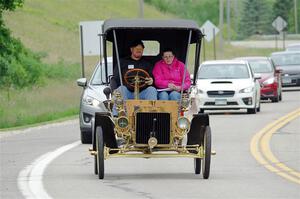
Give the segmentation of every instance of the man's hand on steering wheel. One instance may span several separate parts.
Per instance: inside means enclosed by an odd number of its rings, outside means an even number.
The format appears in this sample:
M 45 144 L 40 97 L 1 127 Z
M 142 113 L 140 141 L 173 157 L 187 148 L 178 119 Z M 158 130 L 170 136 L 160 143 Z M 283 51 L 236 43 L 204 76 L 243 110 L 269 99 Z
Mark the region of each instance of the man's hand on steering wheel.
M 134 88 L 137 82 L 137 86 L 140 88 L 144 87 L 145 85 L 149 85 L 153 84 L 153 80 L 150 76 L 148 72 L 142 69 L 141 69 L 135 68 L 137 69 L 131 69 L 126 72 L 124 76 L 124 80 L 127 86 Z
M 152 85 L 153 83 L 153 78 L 149 77 L 145 78 L 146 81 L 144 82 L 148 85 Z

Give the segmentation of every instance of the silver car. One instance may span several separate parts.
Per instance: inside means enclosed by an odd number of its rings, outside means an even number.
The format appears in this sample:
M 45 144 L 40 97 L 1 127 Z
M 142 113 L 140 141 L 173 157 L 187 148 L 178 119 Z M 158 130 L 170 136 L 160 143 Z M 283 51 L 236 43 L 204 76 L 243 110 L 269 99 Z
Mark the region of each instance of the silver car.
M 104 67 L 104 63 L 102 64 L 98 62 L 89 82 L 86 78 L 81 78 L 77 80 L 77 85 L 83 87 L 83 92 L 81 96 L 80 103 L 79 121 L 80 121 L 81 142 L 84 144 L 92 143 L 92 129 L 91 124 L 94 119 L 95 112 L 103 112 L 105 109 L 102 102 L 106 100 L 106 96 L 104 95 L 103 91 L 107 86 L 106 84 L 105 86 L 106 78 Z M 112 75 L 112 58 L 108 56 L 107 61 L 108 67 L 108 76 Z
M 271 58 L 273 61 L 276 67 L 282 70 L 282 85 L 283 87 L 294 86 L 300 86 L 300 51 L 284 51 L 280 52 L 275 52 L 271 54 Z

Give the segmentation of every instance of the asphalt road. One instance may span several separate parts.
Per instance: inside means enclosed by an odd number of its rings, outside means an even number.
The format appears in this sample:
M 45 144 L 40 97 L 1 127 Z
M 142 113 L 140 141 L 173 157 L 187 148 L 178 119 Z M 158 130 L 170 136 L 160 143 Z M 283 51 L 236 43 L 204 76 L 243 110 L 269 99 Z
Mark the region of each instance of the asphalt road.
M 273 198 L 296 199 L 300 198 L 300 175 L 295 182 L 283 176 L 292 176 L 293 171 L 296 177 L 300 171 L 300 119 L 299 114 L 286 123 L 277 121 L 284 116 L 300 108 L 300 91 L 283 92 L 283 101 L 278 103 L 263 102 L 261 106 L 261 112 L 254 115 L 248 115 L 244 110 L 224 112 L 214 111 L 210 112 L 210 121 L 212 132 L 212 147 L 218 154 L 212 157 L 210 179 L 204 180 L 201 175 L 195 175 L 193 169 L 193 160 L 185 158 L 148 159 L 122 158 L 109 159 L 105 161 L 105 180 L 99 180 L 93 173 L 93 157 L 88 154 L 89 145 L 82 145 L 78 143 L 79 137 L 79 128 L 77 120 L 68 121 L 63 123 L 54 124 L 18 131 L 0 133 L 0 198 L 42 198 L 229 198 Z M 259 134 L 264 128 L 273 123 L 283 124 L 280 128 L 274 130 L 267 142 L 266 147 L 270 147 L 278 162 L 283 164 L 291 171 L 283 172 L 269 169 L 277 165 L 270 163 L 263 163 L 255 157 L 252 146 L 255 135 Z M 263 138 L 259 144 L 263 145 Z

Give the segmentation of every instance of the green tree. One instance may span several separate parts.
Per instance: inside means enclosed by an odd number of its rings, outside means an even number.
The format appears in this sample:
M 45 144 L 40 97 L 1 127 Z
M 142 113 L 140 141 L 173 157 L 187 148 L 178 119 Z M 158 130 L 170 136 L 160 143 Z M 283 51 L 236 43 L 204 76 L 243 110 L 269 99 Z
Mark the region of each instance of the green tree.
M 17 8 L 18 7 L 22 6 L 24 2 L 24 0 L 0 0 L 0 12 L 2 13 L 3 10 L 13 10 Z
M 291 12 L 293 12 L 293 0 L 276 0 L 273 6 L 274 18 L 274 20 L 277 16 L 281 16 L 285 21 L 288 21 L 290 11 Z
M 271 31 L 270 27 L 271 21 L 271 17 L 270 13 L 271 9 L 268 5 L 266 1 L 258 0 L 245 0 L 243 6 L 243 11 L 241 14 L 241 20 L 240 20 L 238 33 L 240 38 L 245 38 L 255 34 L 259 34 L 268 33 Z
M 145 2 L 152 5 L 156 7 L 160 10 L 164 12 L 168 12 L 178 16 L 178 17 L 192 19 L 197 21 L 200 26 L 208 19 L 214 23 L 214 24 L 218 24 L 219 0 L 145 0 Z
M 295 26 L 294 28 L 295 23 L 294 16 L 294 0 L 276 0 L 273 6 L 273 19 L 274 19 L 279 16 L 281 16 L 288 24 L 287 29 L 288 27 L 289 32 L 295 32 Z M 299 7 L 300 1 L 298 0 L 297 4 L 298 6 L 297 10 L 299 14 Z M 298 27 L 299 25 L 299 18 L 298 16 Z
M 37 54 L 33 53 L 24 47 L 20 41 L 11 37 L 10 31 L 6 28 L 2 18 L 2 14 L 4 10 L 12 11 L 18 7 L 23 5 L 23 0 L 0 0 L 0 88 L 6 89 L 9 97 L 9 91 L 12 87 L 15 88 L 22 88 L 26 87 L 31 86 L 40 82 L 43 73 L 42 66 L 43 65 L 40 60 L 40 58 Z

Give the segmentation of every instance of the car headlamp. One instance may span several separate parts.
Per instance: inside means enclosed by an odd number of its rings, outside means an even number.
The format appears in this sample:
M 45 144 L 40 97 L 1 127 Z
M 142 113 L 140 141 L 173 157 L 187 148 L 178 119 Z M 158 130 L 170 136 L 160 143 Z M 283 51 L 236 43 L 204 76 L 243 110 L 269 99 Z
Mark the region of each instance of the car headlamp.
M 115 100 L 113 100 L 115 104 L 117 107 L 117 108 L 121 109 L 122 106 L 123 108 L 123 103 L 124 103 L 121 93 L 117 90 L 116 89 L 113 93 L 113 99 Z
M 275 79 L 276 78 L 272 77 L 263 82 L 263 85 L 273 84 L 275 80 Z
M 128 126 L 129 122 L 127 117 L 119 117 L 117 120 L 117 125 L 121 128 L 126 128 Z
M 253 92 L 254 88 L 255 87 L 249 87 L 245 88 L 239 91 L 241 93 L 248 93 Z
M 88 96 L 87 95 L 84 99 L 83 97 L 83 102 L 86 104 L 96 107 L 98 107 L 100 103 L 100 101 L 92 97 Z
M 198 89 L 198 93 L 201 94 L 205 93 L 200 89 Z
M 183 130 L 186 130 L 190 128 L 190 124 L 189 120 L 185 117 L 179 117 L 177 123 L 178 127 Z
M 188 94 L 186 93 L 184 93 L 182 94 L 181 105 L 183 109 L 187 109 L 189 105 L 190 101 L 188 97 Z

